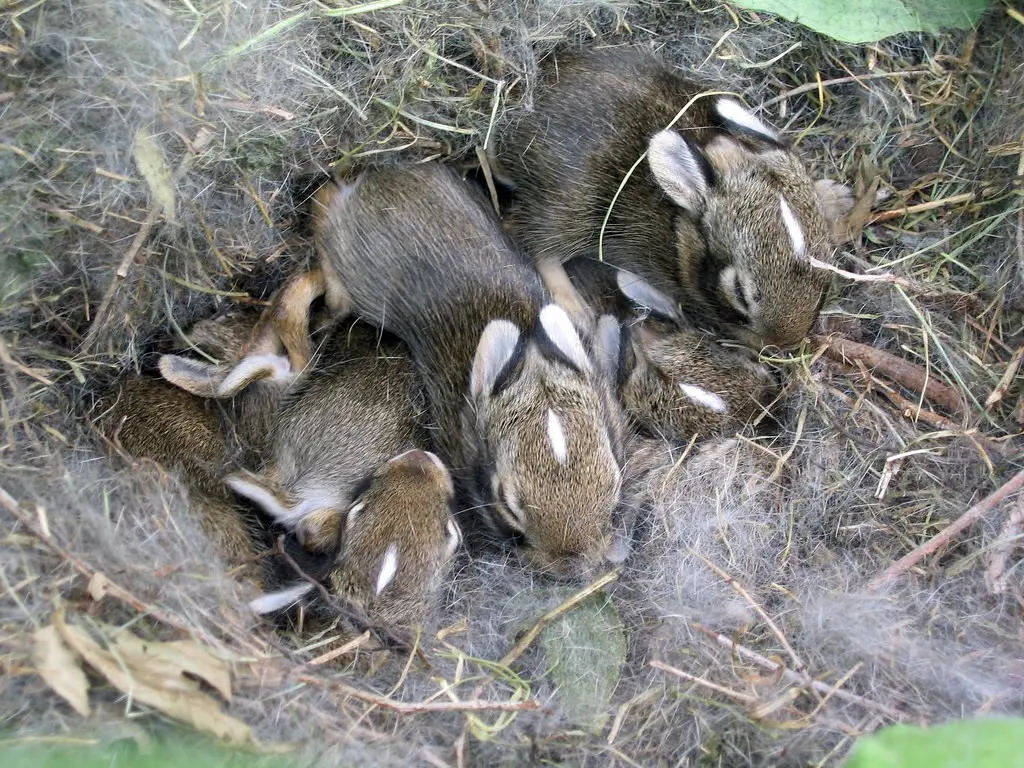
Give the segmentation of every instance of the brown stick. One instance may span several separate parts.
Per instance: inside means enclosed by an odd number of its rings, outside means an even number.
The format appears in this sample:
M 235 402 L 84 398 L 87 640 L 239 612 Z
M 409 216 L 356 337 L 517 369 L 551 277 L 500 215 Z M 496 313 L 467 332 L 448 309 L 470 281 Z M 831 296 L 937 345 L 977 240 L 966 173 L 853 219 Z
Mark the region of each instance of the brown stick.
M 817 335 L 812 337 L 812 342 L 826 347 L 825 354 L 832 359 L 844 363 L 852 361 L 860 361 L 901 385 L 917 392 L 922 392 L 928 399 L 955 414 L 962 408 L 962 402 L 959 393 L 954 389 L 930 376 L 924 369 L 915 364 L 884 351 L 834 335 L 826 336 Z
M 803 84 L 763 103 L 762 107 L 769 107 L 781 102 L 793 96 L 835 85 L 854 83 L 879 79 L 909 77 L 930 74 L 936 74 L 929 69 L 918 69 L 899 72 L 889 72 L 843 77 Z
M 751 695 L 739 692 L 711 682 L 683 671 L 659 661 L 650 661 L 650 667 L 666 672 L 682 679 L 705 687 L 713 691 L 720 693 L 745 704 L 752 705 L 757 703 L 758 699 Z
M 906 719 L 905 715 L 900 711 L 853 694 L 821 681 L 816 680 L 805 673 L 797 673 L 781 664 L 770 659 L 697 622 L 691 622 L 691 626 L 725 648 L 771 672 L 780 673 L 789 681 L 799 685 L 810 686 L 823 694 L 830 695 L 848 702 L 855 703 L 867 709 L 881 713 L 894 720 L 899 721 Z
M 925 212 L 946 206 L 956 205 L 971 202 L 976 199 L 976 194 L 971 192 L 961 194 L 895 209 L 879 212 L 873 215 L 868 223 L 874 224 L 888 221 L 915 213 Z
M 1022 470 L 989 496 L 976 504 L 938 534 L 916 548 L 888 568 L 870 582 L 868 588 L 874 590 L 886 584 L 907 571 L 925 557 L 933 553 L 975 522 L 996 506 L 1020 490 L 1024 485 L 1024 470 Z
M 1003 399 L 1013 383 L 1024 359 L 1024 343 L 1014 353 L 1007 365 L 1007 367 L 995 388 L 985 401 L 985 407 L 988 411 Z
M 163 211 L 159 204 L 153 204 L 131 245 L 120 263 L 95 315 L 78 353 L 83 355 L 89 352 L 96 340 L 121 284 L 127 276 L 134 261 L 149 237 L 152 230 Z M 171 179 L 172 184 L 176 184 L 182 180 L 190 168 L 196 155 L 208 145 L 214 135 L 207 129 L 202 127 L 190 145 L 188 154 L 181 160 Z
M 528 699 L 520 702 L 508 701 L 484 701 L 480 700 L 407 703 L 397 701 L 350 686 L 337 680 L 325 680 L 310 676 L 301 676 L 297 678 L 301 682 L 318 687 L 327 687 L 348 696 L 403 715 L 430 712 L 447 712 L 508 711 L 515 712 L 540 708 L 540 702 L 534 699 Z
M 585 587 L 551 611 L 543 615 L 534 625 L 513 647 L 499 662 L 502 666 L 509 666 L 519 658 L 548 624 L 558 618 L 572 610 L 581 603 L 604 587 L 618 579 L 621 573 L 621 568 L 616 568 Z
M 72 554 L 54 540 L 50 533 L 34 522 L 28 514 L 21 509 L 17 501 L 0 486 L 0 505 L 8 511 L 26 528 L 51 550 L 68 563 L 87 580 L 92 580 L 97 571 Z M 126 589 L 108 579 L 104 585 L 105 591 L 141 613 L 147 614 L 166 625 L 188 633 L 191 629 L 183 622 L 145 603 Z
M 782 631 L 754 599 L 749 592 L 726 572 L 714 563 L 692 549 L 691 553 L 695 555 L 701 560 L 717 575 L 738 593 L 762 619 L 777 638 L 792 660 L 798 672 L 804 671 L 805 665 L 790 644 Z

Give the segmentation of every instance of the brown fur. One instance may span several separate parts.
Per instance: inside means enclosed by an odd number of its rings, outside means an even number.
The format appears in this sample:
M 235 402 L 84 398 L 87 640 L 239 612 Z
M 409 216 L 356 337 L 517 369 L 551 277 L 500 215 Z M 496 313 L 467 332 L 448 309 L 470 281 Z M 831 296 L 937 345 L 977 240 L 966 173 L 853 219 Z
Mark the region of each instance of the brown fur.
M 340 189 L 332 185 L 321 192 L 315 230 L 329 297 L 346 296 L 356 312 L 405 339 L 424 377 L 439 451 L 472 508 L 482 511 L 497 531 L 512 531 L 524 537 L 536 565 L 563 570 L 600 561 L 611 543 L 611 517 L 618 495 L 621 427 L 618 409 L 610 390 L 610 373 L 595 366 L 568 322 L 559 323 L 563 347 L 541 328 L 540 317 L 561 317 L 528 259 L 511 244 L 482 200 L 450 170 L 436 163 L 400 170 L 381 170 L 365 174 L 354 184 Z M 552 412 L 561 420 L 567 443 L 567 461 L 557 461 L 546 432 Z M 575 364 L 569 359 L 578 347 Z
M 771 142 L 738 130 L 715 115 L 713 98 L 701 98 L 675 125 L 676 132 L 690 139 L 714 170 L 715 181 L 689 210 L 677 205 L 656 179 L 648 162 L 640 162 L 612 208 L 603 241 L 603 259 L 634 272 L 679 300 L 690 318 L 760 349 L 764 344 L 791 345 L 803 338 L 814 321 L 828 283 L 828 274 L 810 266 L 809 258 L 797 258 L 780 214 L 780 195 L 784 195 L 804 232 L 808 257 L 831 261 L 829 218 L 836 218 L 845 204 L 828 185 L 827 205 L 820 205 L 816 189 L 796 155 Z M 548 66 L 545 87 L 539 88 L 534 110 L 508 131 L 497 146 L 501 172 L 515 184 L 518 206 L 512 217 L 513 230 L 536 258 L 566 259 L 596 254 L 602 222 L 630 167 L 647 151 L 651 136 L 668 125 L 689 100 L 706 88 L 675 73 L 655 57 L 632 47 L 559 55 Z M 734 266 L 750 283 L 754 300 L 749 319 L 742 316 L 721 283 L 722 270 Z
M 227 562 L 235 567 L 251 559 L 256 549 L 254 534 L 259 528 L 239 513 L 237 506 L 220 479 L 233 463 L 227 447 L 219 414 L 212 403 L 182 390 L 160 379 L 132 375 L 120 382 L 108 393 L 100 418 L 100 425 L 112 441 L 131 455 L 156 461 L 165 468 L 179 473 L 188 490 L 191 509 L 195 512 L 204 533 L 212 539 Z M 245 575 L 259 582 L 258 569 L 254 566 L 246 569 Z
M 726 349 L 711 336 L 662 316 L 648 313 L 631 303 L 621 292 L 616 282 L 617 269 L 591 259 L 575 258 L 566 263 L 565 269 L 574 287 L 593 313 L 615 316 L 622 325 L 612 329 L 619 338 L 608 341 L 619 360 L 619 393 L 626 411 L 645 433 L 673 440 L 684 441 L 734 432 L 761 414 L 777 393 L 778 386 L 768 368 L 757 363 L 747 351 Z M 721 398 L 726 410 L 720 411 L 687 394 L 682 385 L 698 388 Z
M 202 326 L 204 342 L 224 342 L 223 356 L 238 358 L 233 366 L 178 366 L 184 384 L 198 390 L 206 380 L 215 388 L 230 378 L 236 368 L 258 370 L 249 363 L 283 352 L 304 374 L 273 402 L 271 421 L 250 410 L 246 413 L 268 432 L 259 439 L 266 447 L 266 462 L 261 473 L 239 472 L 217 476 L 218 489 L 227 485 L 262 508 L 267 515 L 295 531 L 307 550 L 331 558 L 318 564 L 319 575 L 335 593 L 363 607 L 373 621 L 411 625 L 424 621 L 462 536 L 452 518 L 453 486 L 447 470 L 418 448 L 428 442 L 419 419 L 425 405 L 417 374 L 400 341 L 364 324 L 344 322 L 332 327 L 314 354 L 310 344 L 309 305 L 322 283 L 315 271 L 290 278 L 238 347 L 241 336 L 221 327 Z M 379 595 L 374 588 L 389 546 L 394 545 L 397 568 L 393 579 Z M 261 380 L 242 380 L 234 401 L 267 386 Z M 189 371 L 199 374 L 194 381 L 183 375 Z

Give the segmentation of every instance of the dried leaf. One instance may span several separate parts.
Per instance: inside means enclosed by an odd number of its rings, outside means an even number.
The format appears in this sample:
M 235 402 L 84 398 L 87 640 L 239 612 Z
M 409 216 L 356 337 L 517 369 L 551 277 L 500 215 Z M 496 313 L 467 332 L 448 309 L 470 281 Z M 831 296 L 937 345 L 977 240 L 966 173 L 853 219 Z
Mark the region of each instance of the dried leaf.
M 127 653 L 138 657 L 157 676 L 166 676 L 169 680 L 186 672 L 207 682 L 223 696 L 226 701 L 231 702 L 232 696 L 229 665 L 224 661 L 212 655 L 203 647 L 192 641 L 180 641 L 164 643 L 144 642 L 129 633 L 122 632 L 117 635 L 115 642 L 119 654 Z
M 95 602 L 99 602 L 107 593 L 107 588 L 110 583 L 108 578 L 101 572 L 95 572 L 91 578 L 87 588 L 90 595 Z
M 137 133 L 133 150 L 133 154 L 136 164 L 149 187 L 154 200 L 163 207 L 167 218 L 171 222 L 175 221 L 176 197 L 170 173 L 162 152 L 159 146 L 152 137 L 147 128 L 143 127 Z
M 35 631 L 32 659 L 37 671 L 47 684 L 82 716 L 88 716 L 90 712 L 88 697 L 89 682 L 80 666 L 80 661 L 65 644 L 55 626 L 51 625 Z
M 248 725 L 222 712 L 218 701 L 199 689 L 198 683 L 187 677 L 183 673 L 200 674 L 205 680 L 208 672 L 217 682 L 209 681 L 219 689 L 223 683 L 211 669 L 217 665 L 207 660 L 202 664 L 196 664 L 194 649 L 182 652 L 182 646 L 189 643 L 148 643 L 129 633 L 100 625 L 101 630 L 117 637 L 110 645 L 114 653 L 101 647 L 85 629 L 55 620 L 55 624 L 65 642 L 115 687 L 140 702 L 157 709 L 172 718 L 237 746 L 255 742 Z M 167 646 L 177 646 L 169 652 Z

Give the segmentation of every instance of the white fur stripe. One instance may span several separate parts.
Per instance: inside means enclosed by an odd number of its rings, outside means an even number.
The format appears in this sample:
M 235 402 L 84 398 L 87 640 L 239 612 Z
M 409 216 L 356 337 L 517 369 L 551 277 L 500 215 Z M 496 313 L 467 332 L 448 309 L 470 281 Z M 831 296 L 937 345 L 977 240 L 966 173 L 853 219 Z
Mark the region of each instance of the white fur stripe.
M 539 317 L 540 322 L 547 336 L 566 358 L 582 371 L 590 371 L 590 362 L 575 327 L 566 312 L 559 306 L 555 304 L 548 304 L 541 309 Z
M 226 396 L 231 395 L 249 383 L 256 380 L 265 379 L 275 382 L 290 382 L 293 376 L 288 358 L 280 355 L 273 355 L 265 354 L 246 357 L 235 366 L 220 384 L 217 390 L 218 396 Z
M 258 505 L 278 522 L 283 524 L 289 521 L 293 515 L 292 510 L 284 506 L 278 498 L 266 488 L 257 482 L 252 481 L 241 475 L 229 475 L 224 481 L 226 485 L 238 494 L 248 499 Z
M 560 420 L 553 410 L 549 409 L 547 421 L 547 433 L 550 446 L 558 462 L 563 465 L 567 463 L 568 457 L 567 441 L 564 430 Z
M 267 614 L 292 605 L 304 595 L 313 589 L 313 585 L 308 583 L 303 583 L 274 592 L 267 593 L 249 602 L 250 609 L 259 614 Z
M 359 514 L 366 506 L 365 502 L 359 502 L 351 507 L 348 511 L 346 519 L 347 521 L 347 525 L 351 526 L 354 522 Z
M 382 562 L 376 583 L 376 590 L 375 594 L 379 595 L 392 581 L 397 573 L 398 563 L 398 558 L 397 545 L 391 542 L 386 550 Z
M 802 258 L 805 254 L 805 248 L 806 246 L 804 234 L 800 225 L 784 197 L 780 195 L 780 205 L 782 218 L 791 241 L 795 255 Z
M 696 386 L 684 384 L 679 384 L 680 388 L 685 395 L 691 400 L 712 410 L 719 413 L 723 413 L 728 409 L 723 399 L 718 395 L 702 388 Z
M 715 108 L 720 117 L 726 121 L 763 136 L 772 141 L 778 142 L 778 136 L 775 131 L 743 107 L 738 101 L 728 98 L 718 98 L 715 103 Z

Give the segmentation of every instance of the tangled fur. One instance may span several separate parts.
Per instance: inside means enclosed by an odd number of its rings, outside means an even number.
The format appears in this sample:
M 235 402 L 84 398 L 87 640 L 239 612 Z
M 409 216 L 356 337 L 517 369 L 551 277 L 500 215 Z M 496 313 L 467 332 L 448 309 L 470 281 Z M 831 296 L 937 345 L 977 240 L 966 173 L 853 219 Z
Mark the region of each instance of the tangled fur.
M 1020 550 L 1008 565 L 1009 590 L 993 595 L 983 572 L 1003 519 L 992 514 L 946 551 L 876 591 L 868 581 L 1022 467 L 1012 410 L 1023 393 L 1018 379 L 994 409 L 983 405 L 1024 334 L 1021 197 L 1008 194 L 1019 162 L 1024 28 L 994 14 L 975 35 L 903 36 L 866 49 L 829 43 L 800 27 L 712 2 L 426 2 L 331 18 L 320 5 L 47 0 L 4 11 L 0 119 L 0 363 L 3 367 L 0 487 L 30 520 L 43 520 L 64 554 L 42 545 L 6 507 L 1 510 L 0 721 L 19 737 L 85 729 L 28 668 L 30 631 L 47 623 L 58 599 L 158 639 L 190 634 L 236 661 L 234 713 L 265 742 L 303 740 L 302 762 L 328 764 L 507 764 L 548 761 L 570 764 L 809 764 L 843 754 L 855 736 L 899 718 L 928 721 L 1024 709 Z M 628 500 L 638 512 L 638 548 L 607 596 L 626 628 L 627 657 L 602 729 L 594 733 L 567 718 L 542 649 L 530 646 L 510 671 L 495 665 L 525 629 L 566 597 L 505 552 L 462 561 L 436 625 L 445 632 L 421 638 L 431 670 L 393 654 L 379 663 L 306 668 L 302 685 L 289 675 L 322 651 L 323 636 L 280 635 L 243 608 L 254 591 L 225 570 L 191 518 L 181 484 L 156 466 L 121 456 L 91 426 L 93 399 L 126 369 L 147 370 L 190 322 L 238 302 L 260 302 L 291 271 L 312 259 L 307 197 L 329 170 L 441 157 L 465 167 L 476 161 L 474 148 L 529 108 L 538 62 L 552 47 L 625 42 L 650 44 L 669 60 L 718 80 L 757 106 L 805 84 L 882 71 L 914 74 L 867 80 L 799 91 L 766 108 L 765 116 L 799 142 L 817 175 L 864 182 L 877 172 L 898 198 L 908 188 L 937 200 L 972 190 L 976 201 L 873 227 L 839 262 L 855 272 L 877 266 L 929 289 L 918 293 L 890 283 L 843 284 L 820 326 L 923 364 L 961 391 L 967 406 L 950 431 L 908 419 L 859 372 L 808 354 L 781 362 L 788 375 L 772 438 L 753 431 L 690 447 L 643 443 Z M 486 740 L 459 711 L 394 714 L 337 692 L 338 679 L 403 702 L 422 702 L 450 683 L 460 698 L 506 700 L 526 690 L 542 707 L 507 718 L 478 714 L 494 730 Z M 173 218 L 162 213 L 132 154 L 146 128 L 165 160 L 177 200 Z M 70 557 L 124 586 L 173 626 L 109 596 L 93 604 Z M 799 684 L 737 652 L 731 641 L 854 698 Z M 110 692 L 97 717 L 113 731 L 128 727 Z M 904 454 L 880 499 L 879 482 L 897 454 Z M 650 665 L 654 660 L 689 674 L 687 681 Z

